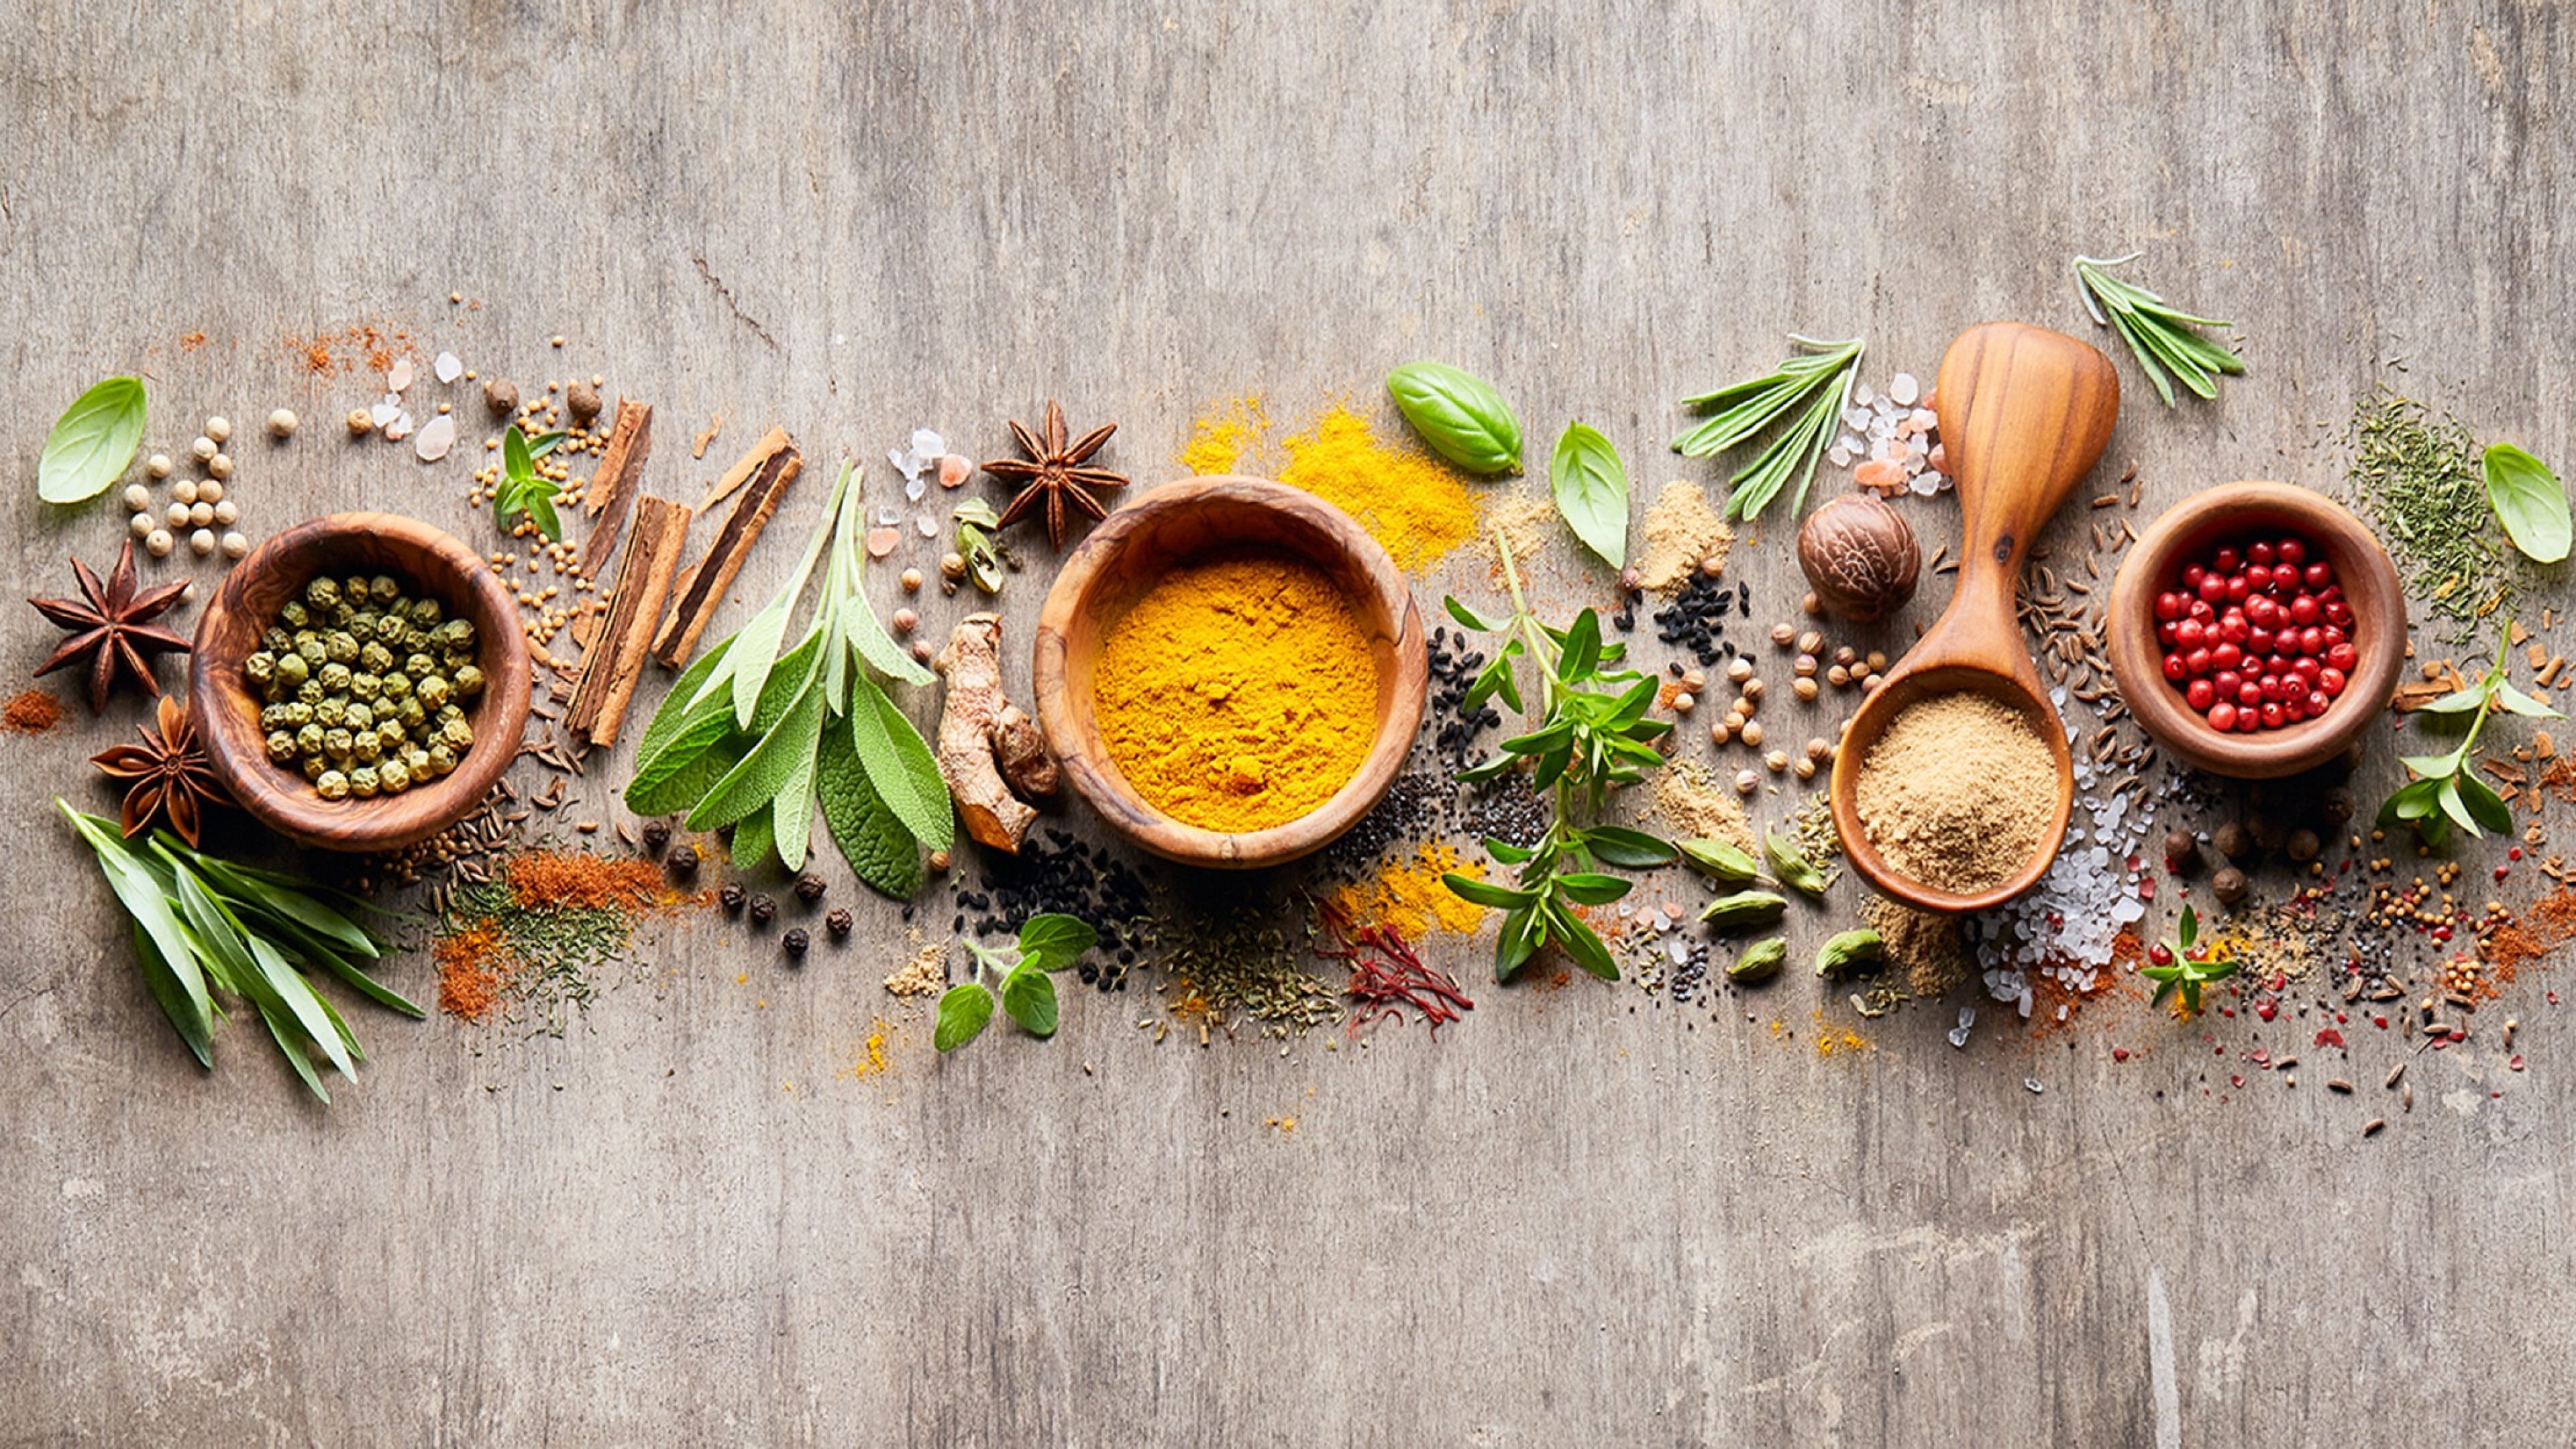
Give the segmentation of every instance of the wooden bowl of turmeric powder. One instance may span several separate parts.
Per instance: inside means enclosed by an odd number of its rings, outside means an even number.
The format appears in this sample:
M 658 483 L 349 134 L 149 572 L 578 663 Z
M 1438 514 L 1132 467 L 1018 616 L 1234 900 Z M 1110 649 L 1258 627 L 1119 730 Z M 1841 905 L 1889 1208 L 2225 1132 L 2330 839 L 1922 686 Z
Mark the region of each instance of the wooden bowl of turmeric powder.
M 1406 579 L 1380 544 L 1340 509 L 1303 490 L 1248 476 L 1212 475 L 1161 486 L 1116 510 L 1068 557 L 1044 605 L 1035 637 L 1034 684 L 1041 731 L 1074 788 L 1111 828 L 1151 852 L 1181 864 L 1239 870 L 1276 865 L 1310 854 L 1345 832 L 1377 803 L 1403 766 L 1425 706 L 1427 675 L 1423 627 Z

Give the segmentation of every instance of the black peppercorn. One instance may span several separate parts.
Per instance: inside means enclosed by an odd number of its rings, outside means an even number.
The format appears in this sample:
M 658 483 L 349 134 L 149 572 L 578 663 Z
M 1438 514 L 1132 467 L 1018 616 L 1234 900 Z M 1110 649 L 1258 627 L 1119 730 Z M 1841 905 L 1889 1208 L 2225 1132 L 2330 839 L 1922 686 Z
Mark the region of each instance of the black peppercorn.
M 754 925 L 765 925 L 774 918 L 776 907 L 774 900 L 765 893 L 751 895 L 749 903 L 749 917 Z
M 782 937 L 782 946 L 789 956 L 803 956 L 808 948 L 810 939 L 807 931 L 801 927 L 788 930 Z
M 848 936 L 853 929 L 854 921 L 851 912 L 846 908 L 835 908 L 826 915 L 825 924 L 827 931 L 836 939 Z
M 664 850 L 670 840 L 671 828 L 668 821 L 659 818 L 646 821 L 641 832 L 643 843 L 648 852 L 658 854 Z
M 2212 877 L 2211 884 L 2213 892 L 2222 904 L 2232 906 L 2242 901 L 2248 893 L 2249 885 L 2247 877 L 2243 871 L 2231 866 L 2220 870 Z
M 743 908 L 746 897 L 744 890 L 738 882 L 727 881 L 719 888 L 719 902 L 728 913 L 738 912 Z
M 794 885 L 794 893 L 800 901 L 808 905 L 815 904 L 826 892 L 826 882 L 818 873 L 807 872 L 800 875 Z
M 2352 790 L 2342 787 L 2335 787 L 2325 792 L 2322 799 L 2322 809 L 2326 819 L 2338 826 L 2348 823 L 2355 813 L 2356 801 Z
M 682 844 L 671 851 L 667 863 L 673 877 L 684 880 L 695 878 L 700 864 L 700 854 L 693 845 Z

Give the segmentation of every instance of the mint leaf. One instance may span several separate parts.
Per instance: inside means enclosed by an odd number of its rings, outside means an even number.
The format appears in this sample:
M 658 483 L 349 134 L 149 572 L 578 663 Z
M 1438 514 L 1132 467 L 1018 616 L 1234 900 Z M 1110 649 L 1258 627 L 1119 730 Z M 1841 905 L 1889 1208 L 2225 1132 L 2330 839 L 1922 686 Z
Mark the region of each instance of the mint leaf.
M 977 982 L 965 982 L 951 987 L 939 1001 L 934 1037 L 934 1048 L 941 1053 L 951 1052 L 981 1034 L 994 1015 L 995 1001 L 989 989 Z

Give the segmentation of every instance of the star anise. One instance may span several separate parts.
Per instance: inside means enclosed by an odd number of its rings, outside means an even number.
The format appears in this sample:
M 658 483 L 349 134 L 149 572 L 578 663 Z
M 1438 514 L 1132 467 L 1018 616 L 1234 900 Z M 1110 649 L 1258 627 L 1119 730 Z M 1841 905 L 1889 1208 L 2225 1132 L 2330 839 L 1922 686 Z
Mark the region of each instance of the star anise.
M 1106 508 L 1094 492 L 1127 486 L 1128 478 L 1107 470 L 1081 466 L 1116 432 L 1117 423 L 1102 426 L 1067 446 L 1067 431 L 1059 403 L 1052 399 L 1047 404 L 1043 435 L 1034 435 L 1016 420 L 1008 424 L 1025 459 L 1002 459 L 981 464 L 983 471 L 1018 484 L 1021 490 L 999 516 L 999 526 L 1008 527 L 1031 513 L 1043 500 L 1051 547 L 1062 549 L 1068 503 L 1094 520 L 1105 518 Z
M 137 593 L 132 538 L 127 538 L 110 579 L 103 587 L 94 572 L 77 559 L 72 561 L 84 597 L 73 599 L 29 599 L 29 603 L 59 627 L 75 631 L 35 673 L 40 676 L 76 662 L 86 661 L 89 675 L 89 700 L 94 713 L 104 709 L 121 663 L 151 695 L 161 693 L 149 659 L 158 652 L 188 653 L 190 642 L 150 622 L 178 604 L 186 583 L 174 582 Z
M 165 816 L 173 830 L 192 847 L 198 844 L 202 806 L 229 803 L 229 796 L 212 773 L 204 746 L 186 707 L 167 694 L 159 699 L 156 728 L 137 726 L 142 743 L 114 746 L 93 757 L 93 763 L 112 778 L 132 782 L 122 803 L 123 833 L 129 838 L 145 830 L 156 815 Z

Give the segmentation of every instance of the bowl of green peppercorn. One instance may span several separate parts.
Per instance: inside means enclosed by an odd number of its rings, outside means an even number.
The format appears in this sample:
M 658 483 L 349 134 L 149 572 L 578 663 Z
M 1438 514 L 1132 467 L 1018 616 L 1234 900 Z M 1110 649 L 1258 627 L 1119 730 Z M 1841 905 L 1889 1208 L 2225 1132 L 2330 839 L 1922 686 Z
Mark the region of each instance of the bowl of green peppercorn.
M 301 845 L 355 852 L 390 851 L 434 836 L 473 810 L 516 756 L 529 708 L 530 660 L 515 604 L 487 563 L 446 532 L 416 520 L 378 513 L 348 513 L 312 520 L 267 540 L 231 571 L 202 616 L 194 643 L 189 700 L 214 773 L 248 814 Z

